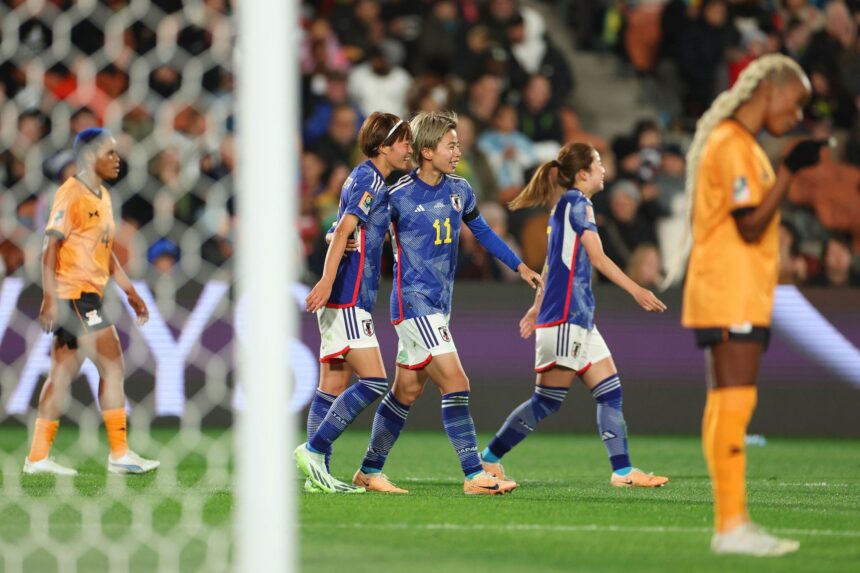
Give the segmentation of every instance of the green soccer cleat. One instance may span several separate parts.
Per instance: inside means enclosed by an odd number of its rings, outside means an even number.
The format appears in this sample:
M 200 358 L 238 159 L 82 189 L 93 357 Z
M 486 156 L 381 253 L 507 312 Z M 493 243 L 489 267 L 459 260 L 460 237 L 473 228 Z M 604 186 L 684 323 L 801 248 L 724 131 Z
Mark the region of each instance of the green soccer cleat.
M 311 483 L 325 493 L 365 493 L 364 488 L 354 486 L 340 481 L 329 474 L 325 466 L 325 455 L 312 452 L 307 448 L 307 444 L 303 443 L 294 450 L 294 458 L 298 467 Z

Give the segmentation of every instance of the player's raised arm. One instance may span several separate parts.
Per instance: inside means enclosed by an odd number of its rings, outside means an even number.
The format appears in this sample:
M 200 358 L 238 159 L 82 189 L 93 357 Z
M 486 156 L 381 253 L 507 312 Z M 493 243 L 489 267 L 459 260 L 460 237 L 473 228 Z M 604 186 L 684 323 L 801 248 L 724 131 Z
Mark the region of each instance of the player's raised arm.
M 358 216 L 346 214 L 340 220 L 332 233 L 332 239 L 326 255 L 322 277 L 313 288 L 306 299 L 306 311 L 315 312 L 326 305 L 330 295 L 340 262 L 346 250 L 348 240 L 352 237 L 359 222 Z
M 649 290 L 640 286 L 626 275 L 605 253 L 598 233 L 587 229 L 582 235 L 582 241 L 592 265 L 600 272 L 618 286 L 627 291 L 643 309 L 653 312 L 662 312 L 666 310 L 666 305 Z
M 145 324 L 149 319 L 148 309 L 145 303 L 136 290 L 133 284 L 122 267 L 114 252 L 112 253 L 110 263 L 110 274 L 126 295 L 129 303 L 137 316 L 137 323 L 141 325 Z

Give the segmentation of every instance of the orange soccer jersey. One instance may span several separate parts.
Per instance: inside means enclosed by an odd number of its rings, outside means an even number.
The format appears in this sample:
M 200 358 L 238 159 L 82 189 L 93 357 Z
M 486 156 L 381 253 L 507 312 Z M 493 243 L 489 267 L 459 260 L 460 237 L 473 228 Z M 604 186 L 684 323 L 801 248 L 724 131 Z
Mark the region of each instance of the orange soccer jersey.
M 705 144 L 699 164 L 692 218 L 693 242 L 684 293 L 682 320 L 683 326 L 695 328 L 769 326 L 777 277 L 778 235 L 779 215 L 774 216 L 759 239 L 751 243 L 746 242 L 739 233 L 732 212 L 738 209 L 758 206 L 775 183 L 775 175 L 769 160 L 753 136 L 735 120 L 725 120 L 715 127 Z
M 101 185 L 96 193 L 76 178 L 71 176 L 57 191 L 45 233 L 61 238 L 56 269 L 57 287 L 57 296 L 62 299 L 79 299 L 82 293 L 94 293 L 102 296 L 110 274 L 110 264 L 115 227 L 110 196 L 106 189 Z

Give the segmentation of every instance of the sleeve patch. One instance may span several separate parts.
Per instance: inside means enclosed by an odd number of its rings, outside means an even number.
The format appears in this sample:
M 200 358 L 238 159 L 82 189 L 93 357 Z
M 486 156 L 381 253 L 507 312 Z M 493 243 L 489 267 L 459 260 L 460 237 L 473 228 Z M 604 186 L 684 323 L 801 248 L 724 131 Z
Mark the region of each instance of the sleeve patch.
M 593 208 L 590 204 L 586 206 L 586 211 L 587 221 L 592 224 L 596 225 L 596 221 Z
M 751 197 L 751 191 L 746 176 L 737 176 L 733 182 L 733 199 L 735 203 L 744 203 L 750 201 Z
M 369 214 L 373 200 L 373 195 L 367 190 L 362 196 L 358 204 L 359 207 L 366 215 Z

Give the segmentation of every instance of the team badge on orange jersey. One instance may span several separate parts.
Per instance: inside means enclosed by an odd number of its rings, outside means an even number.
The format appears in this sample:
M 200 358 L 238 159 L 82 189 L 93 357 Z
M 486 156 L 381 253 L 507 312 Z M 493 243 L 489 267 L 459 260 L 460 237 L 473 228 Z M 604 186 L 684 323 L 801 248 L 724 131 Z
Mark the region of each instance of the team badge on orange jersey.
M 462 200 L 460 194 L 453 194 L 449 197 L 451 197 L 451 202 L 454 209 L 459 213 L 462 209 Z
M 737 176 L 733 183 L 733 198 L 736 203 L 741 203 L 749 201 L 751 193 L 747 179 L 745 176 Z

